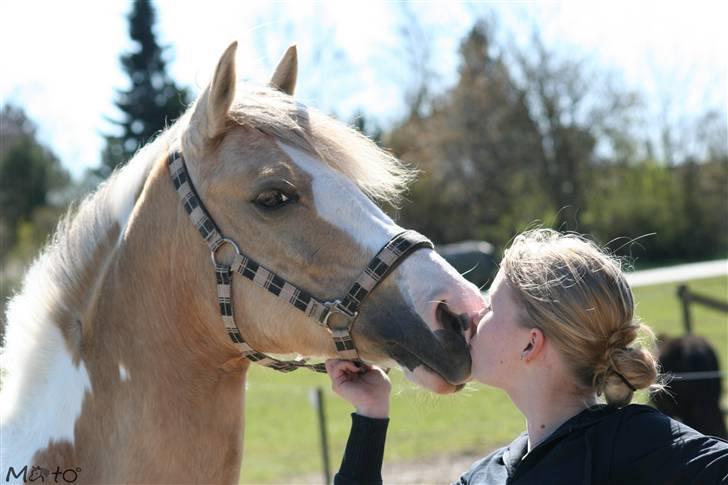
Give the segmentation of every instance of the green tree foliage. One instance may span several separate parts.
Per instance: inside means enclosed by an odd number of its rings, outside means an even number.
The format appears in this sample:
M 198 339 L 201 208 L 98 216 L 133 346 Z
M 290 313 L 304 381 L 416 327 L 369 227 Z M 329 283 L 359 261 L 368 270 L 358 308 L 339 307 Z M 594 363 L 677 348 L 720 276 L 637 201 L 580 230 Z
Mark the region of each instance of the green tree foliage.
M 681 140 L 670 140 L 673 149 L 658 159 L 651 147 L 656 143 L 636 136 L 635 121 L 642 112 L 638 95 L 614 83 L 608 73 L 591 71 L 586 63 L 547 50 L 536 35 L 528 50 L 507 57 L 492 40 L 489 25 L 478 23 L 460 45 L 460 65 L 456 85 L 435 99 L 425 100 L 425 109 L 409 110 L 408 117 L 383 136 L 386 144 L 401 158 L 422 170 L 399 214 L 403 224 L 418 228 L 440 243 L 483 238 L 501 249 L 512 236 L 535 222 L 565 230 L 587 231 L 619 253 L 654 262 L 725 256 L 728 249 L 728 150 L 725 112 L 710 112 L 685 129 L 670 128 L 669 133 L 681 133 Z
M 118 91 L 116 105 L 122 114 L 122 119 L 113 122 L 120 128 L 120 135 L 106 135 L 106 145 L 102 154 L 102 165 L 99 170 L 101 176 L 107 176 L 115 168 L 130 159 L 136 151 L 146 143 L 167 124 L 178 118 L 188 103 L 189 95 L 186 89 L 178 87 L 169 76 L 163 48 L 158 44 L 154 28 L 156 17 L 154 9 L 149 0 L 135 0 L 128 18 L 130 39 L 136 44 L 131 51 L 121 56 L 121 63 L 131 82 L 128 89 Z
M 476 24 L 460 46 L 461 61 L 458 82 L 452 89 L 433 101 L 429 116 L 411 117 L 392 131 L 389 141 L 395 152 L 406 160 L 416 163 L 422 170 L 423 176 L 413 187 L 411 197 L 413 202 L 402 209 L 402 218 L 443 243 L 466 239 L 486 239 L 497 244 L 504 242 L 519 228 L 528 222 L 524 215 L 541 214 L 542 203 L 536 178 L 534 155 L 540 152 L 538 131 L 529 114 L 524 91 L 517 86 L 506 63 L 490 42 L 486 24 Z M 442 220 L 434 214 L 444 215 Z
M 32 222 L 35 213 L 38 209 L 50 205 L 49 196 L 55 191 L 59 191 L 67 186 L 70 182 L 69 174 L 61 166 L 56 156 L 47 148 L 38 142 L 36 135 L 36 127 L 19 107 L 8 104 L 2 107 L 0 137 L 0 214 L 0 228 L 2 243 L 0 251 L 0 261 L 4 261 L 11 249 L 16 243 L 18 238 L 17 231 L 20 224 Z
M 59 196 L 69 188 L 71 181 L 68 172 L 61 166 L 57 157 L 37 140 L 36 126 L 26 115 L 22 108 L 7 103 L 0 108 L 0 342 L 3 338 L 5 323 L 5 302 L 19 286 L 25 266 L 37 253 L 55 227 L 58 219 L 65 209 L 64 198 Z
M 594 167 L 593 176 L 586 198 L 587 209 L 583 212 L 583 222 L 592 229 L 592 234 L 603 242 L 613 241 L 611 246 L 624 254 L 643 255 L 648 247 L 650 257 L 656 259 L 668 257 L 682 235 L 684 223 L 681 216 L 682 194 L 678 178 L 668 167 L 653 160 L 646 160 L 633 164 L 617 164 L 604 162 Z
M 523 88 L 527 95 L 530 114 L 539 130 L 540 153 L 533 155 L 538 164 L 538 175 L 552 205 L 557 211 L 553 224 L 562 229 L 585 231 L 590 229 L 581 216 L 587 206 L 586 200 L 594 175 L 592 169 L 597 160 L 596 148 L 599 143 L 612 152 L 612 162 L 635 157 L 635 140 L 629 129 L 634 111 L 639 105 L 639 99 L 635 94 L 613 84 L 608 73 L 592 72 L 584 61 L 559 55 L 546 48 L 538 35 L 535 35 L 527 51 L 516 53 L 517 65 L 523 76 Z
M 685 141 L 679 144 L 672 140 L 663 152 L 663 160 L 657 160 L 649 146 L 644 158 L 632 151 L 613 160 L 603 160 L 595 166 L 586 200 L 586 208 L 583 219 L 597 237 L 604 241 L 615 240 L 613 245 L 620 253 L 636 255 L 653 263 L 702 259 L 726 256 L 728 244 L 728 129 L 725 116 L 709 110 L 705 115 L 699 117 L 692 126 L 688 125 L 681 131 Z

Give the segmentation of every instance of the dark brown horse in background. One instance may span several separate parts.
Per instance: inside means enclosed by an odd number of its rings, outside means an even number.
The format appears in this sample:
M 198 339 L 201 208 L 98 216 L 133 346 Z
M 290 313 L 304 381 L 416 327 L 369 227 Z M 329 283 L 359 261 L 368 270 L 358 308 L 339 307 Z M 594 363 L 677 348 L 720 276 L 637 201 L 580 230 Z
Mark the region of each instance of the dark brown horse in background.
M 705 338 L 695 335 L 689 335 L 673 338 L 661 335 L 658 340 L 662 372 L 677 375 L 669 384 L 669 392 L 661 392 L 652 397 L 653 402 L 658 409 L 667 415 L 680 420 L 687 425 L 705 434 L 728 438 L 728 432 L 720 403 L 722 392 L 722 381 L 720 377 L 712 377 L 696 379 L 681 379 L 678 374 L 701 372 L 719 374 L 720 365 L 716 351 Z

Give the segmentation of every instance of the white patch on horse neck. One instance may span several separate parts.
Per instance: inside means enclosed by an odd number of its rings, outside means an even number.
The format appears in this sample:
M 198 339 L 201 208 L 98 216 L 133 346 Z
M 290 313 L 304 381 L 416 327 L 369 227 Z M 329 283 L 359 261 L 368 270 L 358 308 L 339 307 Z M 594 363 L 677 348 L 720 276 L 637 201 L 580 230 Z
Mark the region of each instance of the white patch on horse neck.
M 2 437 L 0 448 L 0 461 L 4 473 L 11 465 L 17 471 L 26 465 L 30 468 L 33 455 L 38 451 L 47 448 L 51 441 L 73 443 L 75 423 L 81 414 L 84 398 L 91 390 L 90 378 L 83 363 L 74 364 L 58 326 L 49 323 L 38 325 L 33 322 L 22 322 L 30 325 L 10 325 L 6 349 L 3 353 L 3 367 L 7 373 L 3 376 L 3 386 L 0 395 L 0 433 Z M 30 339 L 25 340 L 26 351 L 8 351 L 9 345 L 18 350 L 18 337 Z M 41 330 L 41 335 L 33 335 Z
M 110 189 L 109 199 L 112 211 L 120 227 L 124 228 L 127 223 L 135 204 L 139 191 L 148 173 L 149 166 L 134 160 L 118 174 L 118 178 Z
M 121 239 L 139 195 L 153 164 L 149 157 L 149 151 L 145 150 L 131 160 L 128 165 L 120 171 L 113 182 L 109 192 L 109 205 L 111 213 L 121 229 L 120 234 Z
M 298 166 L 312 177 L 314 200 L 318 216 L 339 228 L 372 253 L 376 253 L 396 234 L 403 230 L 380 209 L 349 179 L 320 160 L 301 150 L 279 141 L 279 145 L 284 151 Z

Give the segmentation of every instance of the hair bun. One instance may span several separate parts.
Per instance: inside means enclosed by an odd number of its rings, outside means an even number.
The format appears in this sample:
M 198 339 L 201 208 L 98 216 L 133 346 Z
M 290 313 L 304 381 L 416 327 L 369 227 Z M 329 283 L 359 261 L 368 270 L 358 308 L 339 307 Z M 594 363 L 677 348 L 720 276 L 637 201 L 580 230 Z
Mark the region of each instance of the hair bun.
M 626 347 L 614 349 L 611 353 L 603 382 L 602 390 L 608 405 L 623 406 L 630 402 L 635 390 L 647 388 L 655 383 L 657 376 L 657 364 L 653 355 L 641 347 Z
M 639 322 L 634 320 L 621 326 L 614 330 L 607 341 L 607 353 L 611 352 L 616 349 L 623 349 L 628 347 L 636 338 L 642 326 Z

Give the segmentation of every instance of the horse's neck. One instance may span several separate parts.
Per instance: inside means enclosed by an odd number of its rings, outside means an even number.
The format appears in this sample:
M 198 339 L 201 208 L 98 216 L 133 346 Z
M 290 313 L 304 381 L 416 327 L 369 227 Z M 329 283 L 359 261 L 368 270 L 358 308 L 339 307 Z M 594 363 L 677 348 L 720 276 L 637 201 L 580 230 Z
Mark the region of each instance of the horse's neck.
M 123 473 L 132 481 L 201 482 L 215 483 L 237 481 L 242 451 L 242 411 L 245 373 L 247 366 L 220 336 L 225 337 L 224 332 L 215 332 L 209 325 L 221 325 L 217 306 L 214 273 L 203 242 L 187 219 L 175 220 L 179 202 L 165 171 L 160 168 L 150 175 L 152 186 L 146 188 L 137 205 L 136 216 L 131 222 L 121 251 L 106 282 L 109 290 L 101 292 L 115 297 L 102 299 L 95 312 L 96 317 L 91 330 L 93 343 L 88 356 L 94 367 L 90 372 L 93 385 L 103 387 L 106 395 L 94 399 L 96 423 L 89 422 L 89 431 L 113 427 L 121 443 L 111 443 L 106 435 L 95 434 L 104 446 L 89 450 L 90 454 L 123 446 L 128 456 L 122 458 Z M 221 369 L 231 359 L 238 362 L 237 369 Z M 165 218 L 159 214 L 175 214 Z
M 111 263 L 88 321 L 83 322 L 83 343 L 80 350 L 80 367 L 87 371 L 89 387 L 73 426 L 72 440 L 50 443 L 35 455 L 33 462 L 54 471 L 57 465 L 82 468 L 81 482 L 200 482 L 217 483 L 237 481 L 242 453 L 244 383 L 248 362 L 241 360 L 219 337 L 225 333 L 210 331 L 210 321 L 218 322 L 214 276 L 207 253 L 197 250 L 203 244 L 189 222 L 175 216 L 160 220 L 158 213 L 176 213 L 176 195 L 166 180 L 157 180 L 157 187 L 147 187 L 141 196 L 123 243 Z M 163 177 L 157 169 L 149 177 Z

